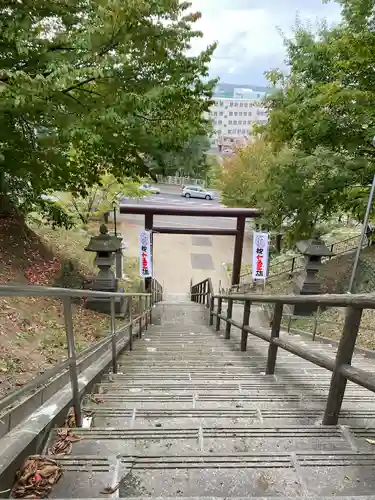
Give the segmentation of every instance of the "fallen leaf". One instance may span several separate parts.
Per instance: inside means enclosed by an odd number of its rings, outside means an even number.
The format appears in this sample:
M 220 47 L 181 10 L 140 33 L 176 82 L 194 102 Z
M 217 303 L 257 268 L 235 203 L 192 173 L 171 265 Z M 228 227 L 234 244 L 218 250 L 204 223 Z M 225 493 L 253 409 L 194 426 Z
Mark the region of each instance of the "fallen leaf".
M 103 494 L 112 494 L 118 490 L 120 486 L 120 483 L 117 483 L 116 485 L 112 487 L 110 486 L 105 487 L 100 493 Z

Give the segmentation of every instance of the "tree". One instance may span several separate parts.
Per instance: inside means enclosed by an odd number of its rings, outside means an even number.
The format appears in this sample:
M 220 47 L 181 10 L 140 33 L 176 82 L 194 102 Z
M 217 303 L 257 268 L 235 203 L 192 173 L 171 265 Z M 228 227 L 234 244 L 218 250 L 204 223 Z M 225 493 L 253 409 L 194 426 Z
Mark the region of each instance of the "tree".
M 139 183 L 130 178 L 120 182 L 111 174 L 104 174 L 98 183 L 89 188 L 85 197 L 79 195 L 74 193 L 62 193 L 58 198 L 58 203 L 64 212 L 74 221 L 79 221 L 82 225 L 87 225 L 90 220 L 101 219 L 105 218 L 106 214 L 113 211 L 114 208 L 118 208 L 121 197 L 126 196 L 134 198 L 139 198 L 144 196 L 144 191 L 139 190 Z
M 6 1 L 0 6 L 0 199 L 3 211 L 13 204 L 25 211 L 40 200 L 40 194 L 48 190 L 71 191 L 84 196 L 89 188 L 98 182 L 106 171 L 121 179 L 125 176 L 148 174 L 149 161 L 163 151 L 180 151 L 191 137 L 205 135 L 209 123 L 202 117 L 209 107 L 215 81 L 205 81 L 214 45 L 195 57 L 186 54 L 193 38 L 202 35 L 193 29 L 194 22 L 200 17 L 200 13 L 188 13 L 189 3 L 176 0 L 143 1 L 121 0 L 83 2 L 79 0 L 56 0 L 52 3 L 41 0 L 24 0 L 20 2 Z
M 221 199 L 227 206 L 234 207 L 247 207 L 251 208 L 259 206 L 262 202 L 264 193 L 266 177 L 269 169 L 275 160 L 271 145 L 262 139 L 258 139 L 245 147 L 238 150 L 235 155 L 225 160 L 222 169 L 218 172 L 217 185 L 221 192 Z
M 348 210 L 358 218 L 363 214 L 368 187 L 375 172 L 375 150 L 371 143 L 375 133 L 375 78 L 373 69 L 375 62 L 375 32 L 370 28 L 373 21 L 372 3 L 365 0 L 350 1 L 342 0 L 344 17 L 340 25 L 331 29 L 322 23 L 317 34 L 297 23 L 293 40 L 285 40 L 291 73 L 285 75 L 278 71 L 269 72 L 268 77 L 280 89 L 270 96 L 267 103 L 269 116 L 268 125 L 259 128 L 276 152 L 283 152 L 287 146 L 293 152 L 289 159 L 281 155 L 279 165 L 272 169 L 268 181 L 274 191 L 268 200 L 280 200 L 273 204 L 275 212 L 281 210 L 291 223 L 297 237 L 311 235 L 316 221 L 323 217 L 327 218 L 342 209 Z
M 354 169 L 361 169 L 362 159 L 339 154 L 329 149 L 321 147 L 317 148 L 310 154 L 300 150 L 285 147 L 280 151 L 276 153 L 275 160 L 268 170 L 263 191 L 262 207 L 269 225 L 273 228 L 282 227 L 287 241 L 293 245 L 298 239 L 309 238 L 315 232 L 317 224 L 324 222 L 333 214 L 337 214 L 345 204 L 348 197 L 345 177 L 340 171 L 350 172 Z
M 209 141 L 207 136 L 199 136 L 197 137 L 193 137 L 187 141 L 185 145 L 178 151 L 160 151 L 150 166 L 150 172 L 160 173 L 165 176 L 177 174 L 181 176 L 190 177 L 205 178 L 208 169 L 208 165 L 206 159 L 206 153 L 209 148 Z

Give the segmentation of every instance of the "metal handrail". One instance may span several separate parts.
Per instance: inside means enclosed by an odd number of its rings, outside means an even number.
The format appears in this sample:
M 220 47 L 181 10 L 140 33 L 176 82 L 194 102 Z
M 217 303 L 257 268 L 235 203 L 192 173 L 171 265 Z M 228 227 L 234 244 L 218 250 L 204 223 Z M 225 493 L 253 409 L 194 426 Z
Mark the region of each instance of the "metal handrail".
M 270 262 L 269 267 L 269 274 L 268 279 L 272 279 L 286 274 L 291 274 L 298 270 L 303 269 L 303 265 L 295 265 L 297 259 L 304 257 L 301 255 L 294 255 L 296 256 L 287 257 L 283 260 Z M 355 236 L 346 239 L 337 241 L 329 245 L 331 253 L 333 252 L 335 246 L 341 245 L 346 243 L 350 241 L 358 240 L 359 236 Z M 275 268 L 284 264 L 290 262 L 290 268 L 284 271 L 275 272 L 271 272 L 273 267 Z M 339 252 L 336 252 L 334 256 L 342 255 L 355 249 L 359 245 L 355 245 Z M 240 283 L 238 284 L 243 284 L 244 279 L 252 274 L 251 270 L 241 274 L 240 277 Z M 369 245 L 369 240 L 364 240 L 361 247 L 365 247 Z M 327 257 L 322 259 L 323 261 L 330 260 L 331 257 Z
M 230 339 L 231 326 L 241 329 L 241 351 L 246 351 L 248 334 L 253 335 L 269 343 L 265 375 L 274 374 L 275 370 L 278 347 L 333 372 L 322 425 L 337 425 L 346 386 L 348 380 L 375 393 L 375 380 L 372 372 L 353 367 L 351 363 L 362 315 L 364 309 L 375 309 L 375 294 L 357 294 L 314 295 L 308 296 L 292 295 L 222 294 L 212 294 L 210 302 L 210 325 L 214 325 L 214 318 L 216 318 L 216 331 L 220 331 L 221 321 L 225 321 L 225 338 Z M 312 352 L 307 348 L 284 339 L 279 338 L 283 313 L 283 308 L 286 304 L 290 305 L 303 304 L 314 305 L 318 308 L 324 306 L 347 307 L 346 316 L 342 334 L 339 342 L 335 359 L 320 353 Z M 258 328 L 250 325 L 250 315 L 252 303 L 263 303 L 274 304 L 274 312 L 271 324 L 271 331 L 267 332 L 265 328 Z M 244 306 L 242 323 L 232 319 L 233 304 L 235 303 L 242 302 Z M 222 314 L 223 301 L 227 301 L 227 315 Z M 215 311 L 215 300 L 217 300 L 217 307 Z M 190 288 L 195 289 L 197 284 Z M 202 286 L 203 281 L 198 285 Z
M 85 289 L 85 290 L 54 287 L 47 287 L 32 285 L 23 286 L 17 285 L 6 285 L 0 284 L 0 296 L 46 296 L 63 298 L 61 297 L 76 297 L 85 298 L 90 296 L 95 297 L 112 297 L 116 298 L 121 297 L 147 296 L 151 295 L 149 293 L 135 292 L 112 292 L 100 291 Z
M 195 285 L 191 284 L 190 288 L 190 292 L 191 300 L 198 303 L 206 303 L 206 307 L 209 308 L 214 292 L 211 278 L 208 278 Z
M 73 409 L 77 426 L 82 426 L 81 398 L 78 380 L 78 364 L 93 351 L 103 345 L 111 343 L 112 357 L 112 372 L 117 373 L 117 349 L 118 335 L 129 329 L 129 348 L 132 349 L 133 333 L 133 325 L 139 322 L 139 337 L 143 330 L 147 329 L 152 319 L 152 309 L 154 304 L 162 300 L 162 287 L 154 278 L 152 282 L 151 293 L 135 292 L 111 292 L 91 290 L 81 290 L 53 287 L 9 285 L 0 284 L 0 296 L 22 296 L 27 297 L 44 296 L 61 298 L 63 302 L 63 311 L 68 349 L 68 359 L 40 376 L 30 383 L 1 400 L 0 407 L 3 409 L 13 403 L 15 399 L 31 391 L 62 371 L 68 368 L 72 391 Z M 110 339 L 106 338 L 87 348 L 77 356 L 74 335 L 72 312 L 72 298 L 84 298 L 91 297 L 110 298 L 110 316 L 111 322 Z M 115 300 L 120 297 L 128 299 L 129 320 L 116 332 L 116 321 Z M 139 299 L 139 314 L 134 317 L 132 312 L 133 304 L 133 298 Z

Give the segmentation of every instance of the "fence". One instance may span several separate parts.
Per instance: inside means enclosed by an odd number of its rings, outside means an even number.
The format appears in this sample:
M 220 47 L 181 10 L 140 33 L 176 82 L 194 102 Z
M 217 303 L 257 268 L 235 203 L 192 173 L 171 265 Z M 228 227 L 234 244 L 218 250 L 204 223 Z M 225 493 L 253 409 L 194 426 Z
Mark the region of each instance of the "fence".
M 304 257 L 301 255 L 294 255 L 296 256 L 286 258 L 282 260 L 271 260 L 269 265 L 268 280 L 276 278 L 285 274 L 289 274 L 291 277 L 295 272 L 304 268 Z M 343 254 L 356 249 L 358 245 L 359 236 L 349 238 L 329 244 L 330 251 L 334 254 L 333 257 Z M 240 284 L 245 284 L 251 281 L 252 271 L 240 275 Z M 365 237 L 362 247 L 366 247 L 370 245 L 370 241 Z M 332 257 L 325 257 L 321 260 L 324 262 L 331 259 Z
M 152 319 L 152 309 L 154 304 L 162 300 L 162 286 L 153 278 L 151 293 L 123 293 L 86 290 L 77 290 L 51 287 L 31 286 L 0 285 L 0 297 L 21 296 L 27 297 L 44 296 L 60 298 L 63 303 L 63 312 L 67 344 L 68 359 L 54 368 L 43 374 L 0 401 L 0 410 L 3 414 L 5 409 L 47 383 L 59 376 L 63 379 L 62 375 L 68 369 L 70 382 L 72 390 L 72 399 L 75 418 L 78 426 L 82 425 L 82 418 L 78 375 L 93 359 L 93 355 L 97 352 L 102 353 L 107 350 L 111 350 L 113 374 L 117 372 L 117 348 L 120 341 L 127 338 L 130 351 L 132 346 L 135 327 L 138 326 L 138 334 L 142 336 L 142 331 L 147 328 Z M 89 297 L 108 298 L 110 302 L 111 329 L 109 337 L 101 340 L 83 351 L 78 357 L 77 355 L 74 335 L 72 311 L 72 298 L 85 298 Z M 124 321 L 124 325 L 116 332 L 115 302 L 117 298 L 126 298 L 128 302 L 128 316 Z M 7 430 L 13 427 L 9 421 Z
M 192 178 L 188 177 L 170 176 L 164 176 L 158 175 L 157 178 L 159 183 L 165 184 L 176 185 L 202 185 L 202 186 L 206 183 L 201 179 Z
M 370 295 L 327 295 L 305 296 L 279 295 L 268 296 L 235 294 L 231 295 L 214 295 L 207 279 L 191 288 L 192 301 L 209 304 L 210 320 L 210 325 L 214 325 L 214 318 L 216 318 L 215 328 L 219 332 L 223 320 L 225 324 L 225 338 L 229 340 L 232 326 L 241 330 L 241 351 L 247 351 L 247 342 L 249 333 L 269 343 L 265 374 L 270 375 L 274 374 L 276 366 L 278 347 L 285 350 L 332 372 L 332 377 L 323 420 L 323 425 L 337 425 L 346 386 L 348 380 L 375 393 L 375 380 L 372 373 L 352 366 L 351 363 L 362 315 L 363 309 L 375 309 L 375 297 Z M 307 303 L 319 307 L 347 307 L 345 321 L 335 360 L 323 354 L 309 351 L 309 349 L 279 337 L 284 306 L 300 304 Z M 251 307 L 252 303 L 269 304 L 274 304 L 274 311 L 270 332 L 250 326 L 250 319 Z M 234 301 L 244 304 L 242 322 L 238 322 L 232 319 Z M 224 300 L 227 304 L 226 316 L 222 312 Z M 215 301 L 217 301 L 217 307 L 215 311 Z

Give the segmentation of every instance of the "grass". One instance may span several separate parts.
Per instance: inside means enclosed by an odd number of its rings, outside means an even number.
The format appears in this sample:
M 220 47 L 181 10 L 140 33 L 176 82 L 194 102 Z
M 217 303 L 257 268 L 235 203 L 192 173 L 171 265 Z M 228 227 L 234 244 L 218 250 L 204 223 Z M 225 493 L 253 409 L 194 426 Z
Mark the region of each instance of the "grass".
M 0 282 L 26 285 L 30 283 L 45 285 L 81 288 L 84 281 L 98 273 L 94 261 L 95 255 L 84 250 L 92 234 L 97 234 L 98 225 L 90 225 L 87 232 L 79 229 L 69 231 L 61 229 L 54 230 L 44 225 L 28 225 L 20 218 L 0 218 Z M 67 354 L 63 311 L 60 299 L 45 297 L 0 297 L 0 396 L 19 386 L 65 359 Z M 77 350 L 80 351 L 108 333 L 110 328 L 109 317 L 84 308 L 79 301 L 73 304 L 73 323 Z M 128 291 L 138 289 L 140 280 L 137 276 L 138 264 L 136 259 L 124 258 L 126 279 L 121 285 Z
M 345 254 L 331 260 L 324 264 L 320 273 L 324 293 L 343 293 L 342 287 L 342 283 L 346 282 L 351 272 L 353 258 L 353 254 Z M 341 308 L 328 308 L 319 315 L 319 319 L 317 327 L 316 334 L 337 341 L 341 338 L 345 317 L 345 309 Z M 365 310 L 363 313 L 356 345 L 360 347 L 371 349 L 375 349 L 375 310 Z M 286 274 L 281 276 L 267 281 L 266 292 L 271 294 L 284 293 L 292 293 L 293 289 L 293 281 L 289 279 Z M 293 328 L 307 332 L 312 333 L 314 328 L 314 316 L 307 317 L 297 317 L 292 319 L 291 328 Z M 366 249 L 362 252 L 363 257 L 375 267 L 375 246 Z M 289 321 L 289 317 L 285 315 L 283 319 L 283 326 L 286 327 Z
M 252 269 L 252 265 L 250 264 L 242 264 L 241 269 L 241 274 L 250 274 Z M 226 263 L 225 265 L 227 273 L 230 275 L 232 274 L 233 266 L 233 264 L 231 263 Z
M 338 341 L 341 337 L 343 329 L 345 317 L 345 309 L 337 308 L 330 308 L 319 315 L 316 334 L 330 339 Z M 358 347 L 362 347 L 374 350 L 375 348 L 375 315 L 373 310 L 365 310 L 363 313 L 360 326 L 356 344 Z M 299 317 L 291 321 L 291 328 L 293 328 L 311 333 L 313 332 L 314 324 L 314 317 Z M 285 318 L 283 322 L 285 327 L 287 324 L 289 319 Z

